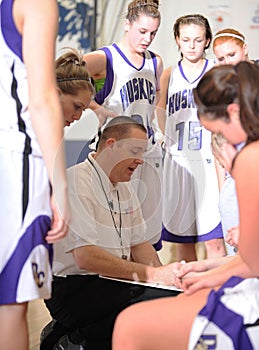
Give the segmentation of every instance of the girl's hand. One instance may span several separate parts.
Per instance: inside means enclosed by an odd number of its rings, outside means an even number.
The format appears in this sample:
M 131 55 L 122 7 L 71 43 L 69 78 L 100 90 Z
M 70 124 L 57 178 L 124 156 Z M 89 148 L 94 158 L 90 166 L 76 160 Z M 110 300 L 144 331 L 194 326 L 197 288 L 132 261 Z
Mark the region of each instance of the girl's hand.
M 239 234 L 239 226 L 237 226 L 229 229 L 227 234 L 226 239 L 225 239 L 228 244 L 236 248 L 238 248 Z
M 63 197 L 63 201 L 58 201 L 59 205 L 58 205 L 56 200 L 52 194 L 51 198 L 50 203 L 52 211 L 52 219 L 51 228 L 48 232 L 46 237 L 46 241 L 49 243 L 53 243 L 65 237 L 68 231 L 68 226 L 70 219 L 70 214 L 69 209 L 67 204 L 68 200 L 66 195 L 62 196 Z

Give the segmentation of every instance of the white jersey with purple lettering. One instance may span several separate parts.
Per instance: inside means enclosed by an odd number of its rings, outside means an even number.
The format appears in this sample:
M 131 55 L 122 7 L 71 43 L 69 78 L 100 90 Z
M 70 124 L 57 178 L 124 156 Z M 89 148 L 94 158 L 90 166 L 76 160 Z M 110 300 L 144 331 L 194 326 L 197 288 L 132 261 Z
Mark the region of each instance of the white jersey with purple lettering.
M 193 90 L 197 85 L 201 77 L 214 65 L 214 61 L 206 59 L 204 65 L 203 71 L 194 81 L 190 82 L 186 77 L 182 68 L 181 61 L 179 61 L 177 66 L 172 69 L 168 87 L 167 108 L 167 113 L 165 131 L 165 144 L 166 152 L 164 162 L 163 194 L 162 198 L 163 202 L 163 229 L 162 238 L 165 240 L 180 243 L 193 243 L 223 237 L 218 206 L 219 193 L 215 166 L 211 148 L 211 133 L 202 127 L 197 116 L 197 111 L 193 97 Z
M 106 53 L 106 60 L 107 64 L 106 69 L 106 78 L 103 88 L 97 93 L 95 98 L 96 102 L 115 113 L 118 115 L 137 116 L 141 117 L 142 122 L 147 129 L 149 133 L 152 133 L 152 128 L 151 124 L 154 117 L 155 100 L 156 96 L 157 80 L 156 76 L 157 64 L 156 56 L 153 52 L 146 50 L 143 54 L 143 63 L 140 68 L 136 68 L 128 59 L 116 44 L 101 48 Z
M 156 56 L 153 52 L 146 50 L 143 54 L 143 63 L 140 68 L 136 68 L 128 59 L 115 43 L 109 46 L 101 48 L 106 54 L 106 78 L 103 88 L 97 92 L 95 99 L 98 104 L 102 105 L 107 109 L 119 115 L 125 115 L 130 116 L 144 125 L 147 129 L 149 141 L 148 149 L 144 157 L 145 163 L 136 170 L 132 178 L 132 183 L 135 190 L 141 203 L 143 215 L 147 225 L 147 235 L 151 243 L 155 244 L 160 241 L 162 226 L 162 209 L 161 205 L 162 179 L 162 152 L 160 143 L 155 140 L 155 134 L 152 125 L 156 100 L 157 78 L 157 61 Z M 157 248 L 161 248 L 160 242 Z
M 0 65 L 1 69 L 0 80 L 0 169 L 1 176 L 0 187 L 1 198 L 0 208 L 0 305 L 24 302 L 32 299 L 50 297 L 52 275 L 51 271 L 52 247 L 46 242 L 45 237 L 50 227 L 51 219 L 51 211 L 49 203 L 50 189 L 47 173 L 36 137 L 32 127 L 28 106 L 28 89 L 26 69 L 22 55 L 22 37 L 18 32 L 14 22 L 12 13 L 14 0 L 0 0 Z
M 259 278 L 253 278 L 243 279 L 239 277 L 232 277 L 217 291 L 212 290 L 209 295 L 205 306 L 195 318 L 190 335 L 188 349 L 189 350 L 209 349 L 214 350 L 259 350 Z

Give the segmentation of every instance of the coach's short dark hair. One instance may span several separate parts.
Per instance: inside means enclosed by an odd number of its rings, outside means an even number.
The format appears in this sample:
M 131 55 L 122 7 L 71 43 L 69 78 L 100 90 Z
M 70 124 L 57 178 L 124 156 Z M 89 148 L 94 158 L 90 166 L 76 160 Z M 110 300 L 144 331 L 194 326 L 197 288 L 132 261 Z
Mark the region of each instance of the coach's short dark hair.
M 131 130 L 134 128 L 136 128 L 143 131 L 143 132 L 147 133 L 147 131 L 143 124 L 140 123 L 133 118 L 128 116 L 118 116 L 111 119 L 100 134 L 98 145 L 98 148 L 103 145 L 108 138 L 113 138 L 117 140 L 121 140 L 126 138 L 130 136 Z

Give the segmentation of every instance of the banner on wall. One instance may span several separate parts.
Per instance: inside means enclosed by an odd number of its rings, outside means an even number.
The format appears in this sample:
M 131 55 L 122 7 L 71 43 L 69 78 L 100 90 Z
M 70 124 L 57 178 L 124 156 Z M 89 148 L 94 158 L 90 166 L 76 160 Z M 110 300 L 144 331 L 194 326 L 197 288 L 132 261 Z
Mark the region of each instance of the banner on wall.
M 72 47 L 80 50 L 84 52 L 87 52 L 95 48 L 95 33 L 96 11 L 96 0 L 58 0 L 59 12 L 59 28 L 57 40 L 57 51 L 65 47 Z
M 259 2 L 255 2 L 251 4 L 251 12 L 250 25 L 250 29 L 259 29 Z
M 226 1 L 218 1 L 208 2 L 207 15 L 210 21 L 210 23 L 213 33 L 215 33 L 219 30 L 223 28 L 229 27 L 231 22 L 231 3 L 232 2 L 224 0 Z

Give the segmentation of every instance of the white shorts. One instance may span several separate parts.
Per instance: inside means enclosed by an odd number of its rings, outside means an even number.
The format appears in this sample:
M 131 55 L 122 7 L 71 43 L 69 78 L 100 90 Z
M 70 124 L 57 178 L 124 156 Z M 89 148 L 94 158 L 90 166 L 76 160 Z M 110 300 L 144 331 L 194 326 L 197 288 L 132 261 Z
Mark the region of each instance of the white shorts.
M 47 244 L 45 237 L 50 227 L 51 219 L 51 212 L 49 204 L 50 194 L 50 187 L 48 178 L 44 163 L 42 158 L 30 155 L 27 157 L 20 153 L 0 148 L 0 171 L 1 175 L 0 190 L 1 195 L 0 212 L 0 304 L 20 303 L 39 298 L 49 298 L 51 290 L 51 282 L 52 278 L 51 267 L 53 252 L 52 245 Z
M 162 236 L 163 240 L 179 243 L 194 243 L 200 241 L 204 241 L 223 237 L 220 215 L 218 206 L 219 198 L 219 192 L 216 171 L 213 159 L 195 160 L 191 161 L 184 157 L 173 157 L 170 153 L 166 153 L 164 161 L 163 190 L 162 203 L 163 213 L 163 229 Z
M 259 279 L 256 278 L 242 279 L 238 277 L 232 277 L 217 291 L 211 291 L 206 306 L 200 312 L 193 324 L 189 341 L 188 350 L 208 349 L 217 350 L 259 350 Z
M 160 144 L 156 142 L 146 153 L 144 157 L 144 164 L 137 168 L 132 177 L 132 185 L 138 196 L 139 202 L 140 200 L 143 216 L 147 226 L 146 235 L 147 240 L 152 244 L 157 244 L 160 240 L 162 228 L 162 157 L 162 150 Z

